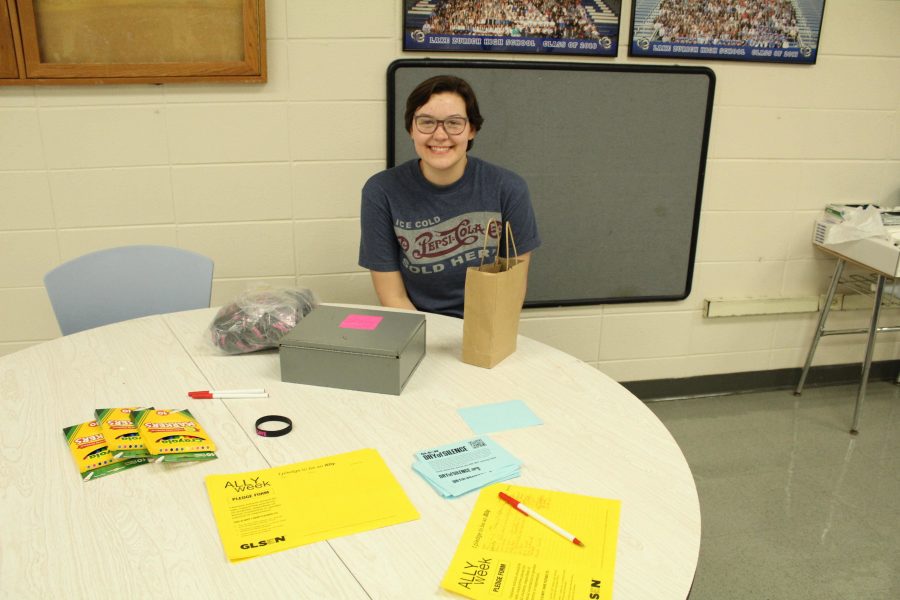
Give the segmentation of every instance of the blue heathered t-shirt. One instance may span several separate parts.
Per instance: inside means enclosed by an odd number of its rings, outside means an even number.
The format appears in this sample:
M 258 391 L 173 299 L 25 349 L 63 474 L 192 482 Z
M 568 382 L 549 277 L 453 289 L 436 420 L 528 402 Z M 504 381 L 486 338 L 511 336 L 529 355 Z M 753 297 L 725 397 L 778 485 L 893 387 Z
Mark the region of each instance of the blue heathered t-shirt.
M 541 244 L 526 181 L 515 173 L 469 155 L 463 177 L 449 186 L 437 186 L 429 182 L 421 172 L 417 158 L 372 176 L 363 187 L 362 193 L 359 265 L 373 271 L 399 271 L 412 304 L 421 311 L 463 317 L 464 291 L 467 266 L 479 266 L 485 241 L 485 230 L 490 219 L 503 222 L 491 226 L 484 262 L 492 262 L 506 221 L 511 224 L 516 250 L 520 255 L 531 251 Z M 502 241 L 500 255 L 505 256 L 506 241 Z

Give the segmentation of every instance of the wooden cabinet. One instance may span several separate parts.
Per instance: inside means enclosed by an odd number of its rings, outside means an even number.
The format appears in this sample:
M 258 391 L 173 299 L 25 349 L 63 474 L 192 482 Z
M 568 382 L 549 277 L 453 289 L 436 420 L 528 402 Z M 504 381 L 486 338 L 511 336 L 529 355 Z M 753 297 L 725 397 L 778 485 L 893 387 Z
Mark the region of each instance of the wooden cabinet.
M 206 82 L 262 82 L 266 80 L 264 0 L 0 0 L 0 84 L 60 84 Z
M 11 17 L 9 6 L 6 4 L 6 0 L 0 0 L 0 79 L 9 78 L 19 78 L 19 72 L 16 50 L 17 46 L 13 36 L 13 20 Z

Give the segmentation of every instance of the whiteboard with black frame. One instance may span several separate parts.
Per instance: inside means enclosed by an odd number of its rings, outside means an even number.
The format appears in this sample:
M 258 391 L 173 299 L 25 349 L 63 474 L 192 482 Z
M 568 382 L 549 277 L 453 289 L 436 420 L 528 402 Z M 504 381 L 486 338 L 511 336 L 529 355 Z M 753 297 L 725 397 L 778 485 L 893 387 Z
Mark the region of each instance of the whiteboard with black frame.
M 387 162 L 390 167 L 416 157 L 403 117 L 407 95 L 420 81 L 437 74 L 454 74 L 467 80 L 476 92 L 484 123 L 470 154 L 518 172 L 529 186 L 543 244 L 532 256 L 525 307 L 562 306 L 685 299 L 690 294 L 697 237 L 715 83 L 714 73 L 706 67 L 634 66 L 525 61 L 403 60 L 393 62 L 387 72 Z

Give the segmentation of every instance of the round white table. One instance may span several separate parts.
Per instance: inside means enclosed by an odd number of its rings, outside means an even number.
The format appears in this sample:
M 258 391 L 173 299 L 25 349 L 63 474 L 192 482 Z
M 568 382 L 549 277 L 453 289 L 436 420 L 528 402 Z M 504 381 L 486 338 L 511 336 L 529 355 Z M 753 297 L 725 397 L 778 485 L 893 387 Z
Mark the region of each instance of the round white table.
M 439 588 L 478 494 L 443 500 L 411 467 L 414 452 L 474 436 L 457 411 L 458 407 L 520 399 L 542 420 L 544 425 L 493 433 L 491 437 L 523 462 L 521 476 L 509 483 L 622 500 L 613 598 L 662 600 L 688 597 L 696 568 L 700 541 L 700 509 L 693 478 L 683 455 L 669 432 L 642 402 L 605 375 L 573 357 L 531 339 L 520 337 L 517 352 L 490 371 L 460 362 L 462 320 L 427 314 L 427 353 L 400 397 L 281 382 L 276 350 L 240 356 L 221 355 L 205 338 L 214 308 L 129 321 L 67 336 L 0 358 L 0 510 L 4 529 L 0 541 L 0 595 L 7 597 L 161 598 L 166 597 L 380 598 L 413 599 L 456 596 Z M 422 516 L 418 520 L 304 546 L 233 564 L 225 558 L 203 480 L 209 474 L 239 473 L 313 459 L 363 448 L 376 448 Z M 218 445 L 218 460 L 180 465 L 149 465 L 82 483 L 63 438 L 62 427 L 91 420 L 94 409 L 120 406 L 188 407 Z M 266 388 L 269 399 L 195 400 L 186 397 L 189 389 Z M 294 432 L 277 439 L 254 435 L 254 420 L 265 414 L 282 414 L 294 420 Z

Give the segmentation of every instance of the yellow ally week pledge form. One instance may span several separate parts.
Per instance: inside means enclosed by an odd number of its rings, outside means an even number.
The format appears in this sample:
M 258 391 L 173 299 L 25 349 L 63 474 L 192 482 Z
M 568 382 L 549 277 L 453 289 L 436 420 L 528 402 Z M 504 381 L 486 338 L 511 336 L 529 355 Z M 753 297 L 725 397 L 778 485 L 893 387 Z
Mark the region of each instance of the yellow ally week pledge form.
M 372 448 L 268 469 L 237 474 L 207 476 L 205 482 L 226 555 L 230 561 L 243 560 L 314 542 L 418 519 L 419 514 L 377 451 Z
M 608 600 L 612 598 L 613 580 L 621 501 L 499 483 L 482 489 L 455 554 L 441 584 L 444 589 L 472 599 L 525 600 Z M 523 514 L 499 498 L 499 492 L 504 492 L 576 536 L 585 546 L 578 546 L 534 519 Z

